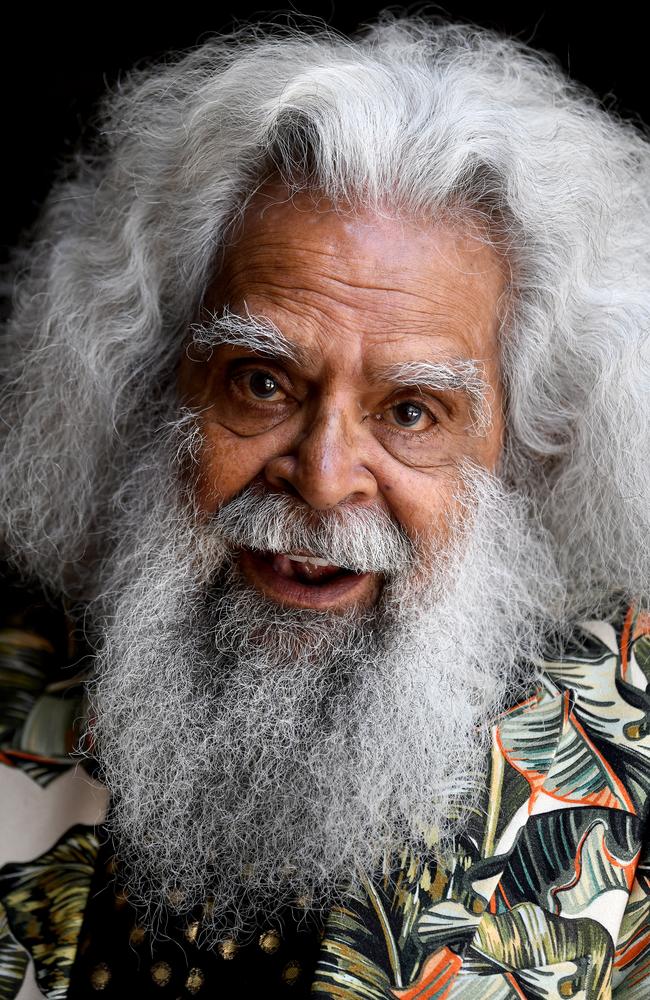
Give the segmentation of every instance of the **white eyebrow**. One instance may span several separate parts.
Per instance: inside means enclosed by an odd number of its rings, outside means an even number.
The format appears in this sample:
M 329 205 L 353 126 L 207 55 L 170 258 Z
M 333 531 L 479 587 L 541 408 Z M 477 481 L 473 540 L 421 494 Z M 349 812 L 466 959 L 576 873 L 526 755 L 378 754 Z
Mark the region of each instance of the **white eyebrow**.
M 246 316 L 234 313 L 226 306 L 219 312 L 210 313 L 204 321 L 190 325 L 189 331 L 191 336 L 190 344 L 210 351 L 215 347 L 225 345 L 239 347 L 270 357 L 275 357 L 298 362 L 301 353 L 297 346 L 291 343 L 269 319 L 251 315 L 246 305 Z
M 417 361 L 400 363 L 373 369 L 373 380 L 388 381 L 418 388 L 462 391 L 470 398 L 473 412 L 473 430 L 478 434 L 484 434 L 491 424 L 491 410 L 488 400 L 490 386 L 485 378 L 483 363 L 470 359 L 456 359 L 450 362 Z M 204 321 L 190 325 L 191 338 L 187 351 L 193 345 L 211 353 L 214 348 L 223 345 L 239 347 L 267 357 L 300 362 L 304 359 L 304 352 L 287 338 L 272 321 L 265 317 L 252 315 L 245 304 L 246 316 L 234 313 L 226 306 L 219 312 L 209 313 Z
M 473 428 L 477 434 L 484 434 L 491 424 L 491 410 L 488 398 L 492 389 L 485 378 L 483 363 L 471 359 L 458 359 L 451 362 L 440 362 L 418 361 L 399 363 L 376 369 L 372 372 L 374 378 L 398 383 L 404 386 L 443 390 L 453 390 L 463 392 L 470 398 L 473 412 Z

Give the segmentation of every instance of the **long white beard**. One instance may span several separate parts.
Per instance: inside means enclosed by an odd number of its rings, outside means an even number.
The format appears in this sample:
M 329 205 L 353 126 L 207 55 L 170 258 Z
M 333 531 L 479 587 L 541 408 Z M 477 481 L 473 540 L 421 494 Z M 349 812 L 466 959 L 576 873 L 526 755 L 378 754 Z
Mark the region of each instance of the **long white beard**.
M 235 501 L 204 528 L 160 499 L 157 508 L 125 529 L 122 564 L 117 556 L 114 577 L 120 583 L 89 693 L 101 766 L 114 800 L 109 820 L 131 898 L 147 907 L 152 920 L 168 897 L 184 910 L 210 895 L 214 902 L 206 938 L 214 940 L 225 929 L 246 934 L 261 915 L 267 919 L 298 897 L 326 907 L 363 872 L 370 873 L 404 848 L 445 842 L 459 832 L 476 800 L 491 723 L 515 688 L 531 680 L 544 624 L 554 617 L 560 591 L 548 543 L 532 529 L 527 504 L 486 473 L 474 470 L 465 481 L 464 518 L 454 520 L 445 550 L 416 551 L 387 520 L 322 515 L 321 531 L 302 526 L 302 547 L 335 550 L 337 563 L 386 562 L 387 582 L 376 608 L 339 614 L 280 608 L 249 588 L 237 574 L 228 539 L 244 531 L 242 542 L 291 552 L 302 505 L 289 498 Z

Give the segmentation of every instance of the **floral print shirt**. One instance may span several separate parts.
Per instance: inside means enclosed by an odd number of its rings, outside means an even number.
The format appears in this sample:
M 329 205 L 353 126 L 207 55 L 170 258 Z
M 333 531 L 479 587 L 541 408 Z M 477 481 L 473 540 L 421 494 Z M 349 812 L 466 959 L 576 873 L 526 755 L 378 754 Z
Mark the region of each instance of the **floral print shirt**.
M 102 825 L 109 796 L 92 772 L 71 757 L 85 713 L 84 682 L 92 661 L 80 657 L 65 615 L 19 588 L 6 586 L 0 624 L 0 1000 L 104 996 L 254 996 L 253 983 L 264 984 L 264 996 L 305 996 L 359 1000 L 496 1000 L 558 998 L 640 1000 L 650 997 L 650 858 L 647 815 L 650 786 L 650 616 L 633 605 L 604 620 L 579 622 L 569 645 L 545 658 L 537 687 L 498 720 L 486 762 L 483 801 L 446 861 L 402 852 L 398 871 L 375 874 L 331 912 L 317 934 L 301 945 L 300 933 L 264 929 L 248 949 L 225 945 L 208 957 L 200 949 L 200 911 L 176 933 L 185 964 L 179 973 L 170 952 L 156 954 L 154 945 L 137 957 L 138 986 L 129 991 L 113 957 L 101 958 L 110 921 L 130 920 L 124 962 L 132 961 L 144 936 L 115 895 L 101 917 L 102 934 L 88 936 L 89 915 L 98 897 L 98 874 L 110 869 Z

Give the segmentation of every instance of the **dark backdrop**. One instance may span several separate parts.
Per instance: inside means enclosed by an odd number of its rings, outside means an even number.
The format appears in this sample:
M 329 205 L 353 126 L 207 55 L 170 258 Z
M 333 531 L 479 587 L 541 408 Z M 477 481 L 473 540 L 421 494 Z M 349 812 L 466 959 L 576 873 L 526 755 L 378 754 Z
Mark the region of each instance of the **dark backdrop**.
M 34 7 L 14 8 L 12 27 L 5 29 L 1 65 L 4 126 L 4 200 L 1 242 L 5 248 L 15 242 L 23 228 L 30 224 L 62 158 L 78 143 L 92 116 L 93 106 L 104 88 L 135 63 L 155 58 L 167 51 L 186 48 L 212 33 L 259 15 L 268 19 L 275 11 L 252 3 L 231 4 L 222 9 L 208 4 L 177 3 L 164 8 L 159 4 L 146 15 L 135 5 L 120 8 L 103 3 L 75 10 L 58 8 L 51 14 L 36 13 Z M 650 99 L 646 82 L 648 63 L 646 36 L 635 19 L 631 2 L 608 5 L 604 16 L 595 14 L 596 7 L 535 3 L 449 3 L 435 10 L 514 34 L 538 48 L 555 53 L 573 76 L 585 83 L 625 115 L 650 122 Z M 320 17 L 343 31 L 352 30 L 359 21 L 368 20 L 386 4 L 347 3 L 334 0 L 317 4 L 298 4 L 291 9 Z

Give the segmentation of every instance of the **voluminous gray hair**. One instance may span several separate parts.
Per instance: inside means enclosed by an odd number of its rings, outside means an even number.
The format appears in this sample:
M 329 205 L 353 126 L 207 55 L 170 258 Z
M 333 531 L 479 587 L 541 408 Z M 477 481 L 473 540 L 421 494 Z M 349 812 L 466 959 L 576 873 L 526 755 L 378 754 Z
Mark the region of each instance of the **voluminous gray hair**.
M 603 108 L 588 90 L 569 80 L 556 62 L 519 42 L 476 27 L 385 15 L 350 39 L 321 28 L 248 29 L 212 38 L 187 54 L 130 74 L 102 104 L 97 148 L 78 157 L 54 186 L 31 241 L 18 254 L 15 307 L 2 343 L 3 381 L 0 474 L 0 532 L 7 557 L 58 591 L 88 593 L 92 566 L 114 546 L 121 484 L 173 412 L 175 372 L 183 340 L 238 215 L 260 183 L 272 173 L 322 191 L 341 204 L 425 214 L 471 205 L 486 219 L 493 241 L 510 261 L 511 299 L 501 332 L 509 428 L 501 476 L 531 499 L 540 520 L 551 532 L 575 608 L 594 610 L 612 588 L 643 598 L 649 591 L 650 481 L 647 468 L 650 415 L 650 147 L 644 131 Z

